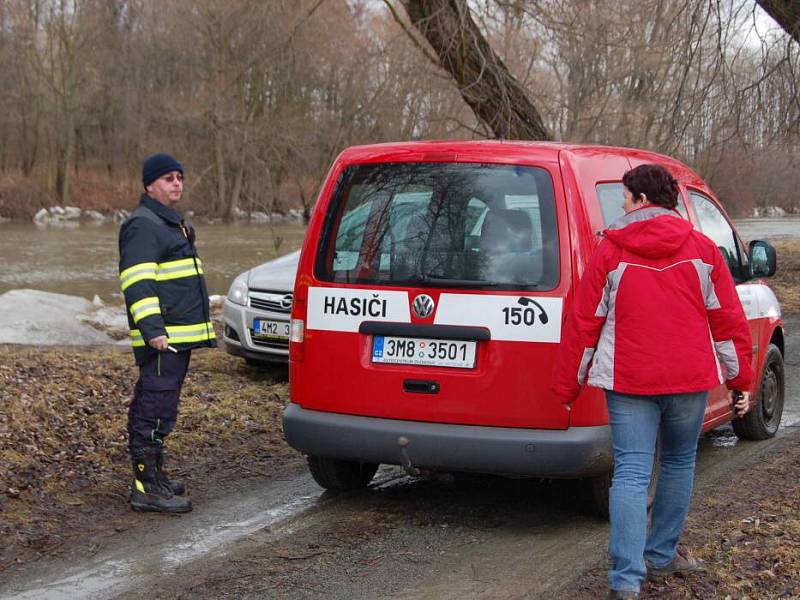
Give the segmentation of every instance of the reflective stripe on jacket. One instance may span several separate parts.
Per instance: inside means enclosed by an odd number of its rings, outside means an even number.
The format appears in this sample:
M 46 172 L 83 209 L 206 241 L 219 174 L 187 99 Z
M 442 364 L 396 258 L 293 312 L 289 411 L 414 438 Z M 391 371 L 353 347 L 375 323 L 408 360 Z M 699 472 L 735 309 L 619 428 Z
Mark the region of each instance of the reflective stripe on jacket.
M 121 226 L 119 240 L 120 262 L 120 286 L 125 298 L 133 348 L 137 363 L 141 363 L 148 353 L 157 352 L 146 344 L 148 340 L 163 335 L 168 336 L 170 345 L 180 350 L 201 346 L 216 346 L 216 340 L 209 313 L 208 294 L 203 274 L 202 262 L 198 256 L 189 232 L 178 213 L 143 194 L 138 207 Z
M 730 389 L 749 390 L 752 373 L 752 347 L 749 328 L 731 275 L 716 245 L 675 212 L 659 207 L 648 207 L 629 212 L 607 230 L 577 288 L 575 299 L 564 330 L 553 378 L 553 390 L 566 404 L 574 401 L 584 383 L 622 393 L 650 395 L 684 393 L 709 390 L 724 382 Z

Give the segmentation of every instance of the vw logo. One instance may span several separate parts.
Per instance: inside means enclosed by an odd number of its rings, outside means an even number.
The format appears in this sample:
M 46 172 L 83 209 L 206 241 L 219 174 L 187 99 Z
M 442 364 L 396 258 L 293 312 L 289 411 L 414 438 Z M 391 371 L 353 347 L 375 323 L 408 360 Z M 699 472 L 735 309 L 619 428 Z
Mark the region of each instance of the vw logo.
M 280 299 L 280 304 L 282 308 L 287 310 L 291 308 L 292 306 L 293 298 L 293 294 L 288 294 L 284 296 Z
M 431 315 L 434 309 L 434 301 L 428 294 L 419 294 L 414 300 L 412 305 L 413 311 L 419 318 L 425 318 Z

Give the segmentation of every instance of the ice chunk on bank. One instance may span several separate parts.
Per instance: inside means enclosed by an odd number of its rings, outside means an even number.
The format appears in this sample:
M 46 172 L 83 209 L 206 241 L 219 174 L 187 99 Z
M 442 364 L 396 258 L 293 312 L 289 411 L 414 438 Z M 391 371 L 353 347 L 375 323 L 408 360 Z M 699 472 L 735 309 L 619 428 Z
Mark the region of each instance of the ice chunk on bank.
M 43 345 L 71 345 L 116 344 L 120 338 L 127 337 L 127 324 L 124 308 L 114 309 L 94 306 L 89 300 L 79 297 L 28 289 L 10 291 L 0 295 L 0 343 Z

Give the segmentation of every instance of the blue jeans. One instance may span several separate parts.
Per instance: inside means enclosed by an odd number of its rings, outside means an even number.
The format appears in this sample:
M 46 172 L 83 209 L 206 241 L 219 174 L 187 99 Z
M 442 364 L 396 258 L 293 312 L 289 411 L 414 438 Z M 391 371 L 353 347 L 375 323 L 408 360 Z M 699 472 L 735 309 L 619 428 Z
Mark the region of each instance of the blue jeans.
M 646 574 L 645 559 L 657 567 L 668 565 L 674 557 L 691 501 L 698 439 L 701 430 L 708 392 L 664 395 L 629 395 L 606 391 L 606 396 L 612 435 L 615 467 L 610 496 L 610 512 L 611 530 L 609 548 L 612 564 L 609 574 L 609 585 L 612 590 L 638 592 Z M 657 436 L 661 443 L 659 472 L 655 499 L 652 510 L 650 531 L 648 533 L 647 490 L 651 476 Z

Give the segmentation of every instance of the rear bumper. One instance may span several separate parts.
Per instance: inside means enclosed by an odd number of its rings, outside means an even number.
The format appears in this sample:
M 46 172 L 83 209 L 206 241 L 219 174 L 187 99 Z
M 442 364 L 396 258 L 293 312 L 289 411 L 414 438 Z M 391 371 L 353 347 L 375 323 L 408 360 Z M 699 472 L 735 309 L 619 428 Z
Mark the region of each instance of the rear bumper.
M 573 478 L 599 475 L 609 471 L 612 461 L 611 435 L 609 426 L 575 427 L 564 430 L 552 430 L 461 425 L 421 422 L 338 414 L 304 409 L 293 402 L 283 412 L 283 427 L 286 440 L 291 446 L 305 454 L 376 463 L 406 465 L 429 469 L 559 478 Z M 409 440 L 404 450 L 397 441 L 402 437 Z

